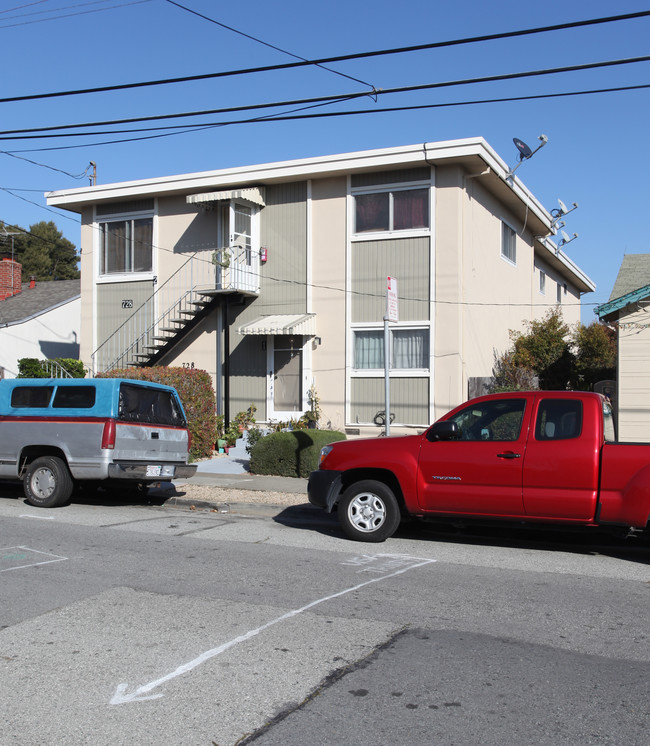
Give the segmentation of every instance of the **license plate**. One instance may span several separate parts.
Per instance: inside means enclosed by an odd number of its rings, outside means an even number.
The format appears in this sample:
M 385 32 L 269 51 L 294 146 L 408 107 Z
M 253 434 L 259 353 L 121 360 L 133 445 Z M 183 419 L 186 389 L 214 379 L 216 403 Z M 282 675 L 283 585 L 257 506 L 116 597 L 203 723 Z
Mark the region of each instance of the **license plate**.
M 161 475 L 161 465 L 147 465 L 146 472 L 146 477 L 157 477 Z

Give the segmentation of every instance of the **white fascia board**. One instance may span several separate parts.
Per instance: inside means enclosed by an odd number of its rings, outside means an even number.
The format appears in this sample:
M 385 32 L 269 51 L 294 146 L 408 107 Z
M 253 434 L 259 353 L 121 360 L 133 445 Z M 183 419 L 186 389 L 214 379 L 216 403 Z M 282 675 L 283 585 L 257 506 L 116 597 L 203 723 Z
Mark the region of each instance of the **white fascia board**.
M 104 201 L 204 190 L 248 183 L 282 181 L 391 166 L 422 165 L 433 165 L 437 162 L 478 156 L 504 180 L 509 168 L 483 138 L 463 139 L 323 156 L 318 157 L 193 173 L 54 191 L 45 193 L 47 205 L 71 209 Z M 531 208 L 546 213 L 538 202 L 516 178 L 511 188 L 522 198 L 528 201 Z
M 578 285 L 583 284 L 582 292 L 594 292 L 596 289 L 596 285 L 593 280 L 580 269 L 549 237 L 538 242 L 546 251 L 549 257 L 542 257 L 552 262 L 559 262 L 566 271 L 573 283 Z

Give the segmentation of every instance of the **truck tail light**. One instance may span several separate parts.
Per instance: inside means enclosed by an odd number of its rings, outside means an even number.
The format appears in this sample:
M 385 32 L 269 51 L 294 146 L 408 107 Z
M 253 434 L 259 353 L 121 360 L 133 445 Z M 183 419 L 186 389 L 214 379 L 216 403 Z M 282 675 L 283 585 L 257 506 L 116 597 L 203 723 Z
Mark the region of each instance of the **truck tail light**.
M 101 445 L 101 449 L 114 449 L 116 437 L 116 423 L 114 419 L 105 420 L 103 431 Z
M 192 440 L 191 433 L 188 428 L 187 433 L 187 447 L 188 453 L 190 452 L 191 448 Z

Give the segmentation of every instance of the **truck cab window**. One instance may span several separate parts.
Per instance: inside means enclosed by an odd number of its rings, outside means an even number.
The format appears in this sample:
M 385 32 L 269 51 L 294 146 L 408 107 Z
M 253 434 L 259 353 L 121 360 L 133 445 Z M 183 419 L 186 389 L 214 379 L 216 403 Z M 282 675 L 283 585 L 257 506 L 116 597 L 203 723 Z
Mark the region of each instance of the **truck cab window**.
M 451 419 L 457 423 L 461 432 L 461 440 L 470 441 L 515 441 L 519 438 L 525 406 L 524 398 L 516 399 L 503 399 L 477 403 L 461 411 Z
M 576 438 L 580 436 L 582 429 L 582 402 L 576 399 L 543 399 L 540 404 L 537 415 L 535 434 L 536 440 L 562 440 Z

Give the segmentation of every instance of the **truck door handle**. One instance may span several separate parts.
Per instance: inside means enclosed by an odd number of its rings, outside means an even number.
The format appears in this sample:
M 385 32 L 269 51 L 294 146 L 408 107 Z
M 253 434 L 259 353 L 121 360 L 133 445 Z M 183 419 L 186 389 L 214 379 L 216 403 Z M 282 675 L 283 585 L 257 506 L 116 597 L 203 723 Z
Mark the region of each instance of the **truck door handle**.
M 520 454 L 512 452 L 503 452 L 505 453 L 501 453 L 497 454 L 497 457 L 499 458 L 510 459 L 514 459 L 519 458 L 522 456 Z

